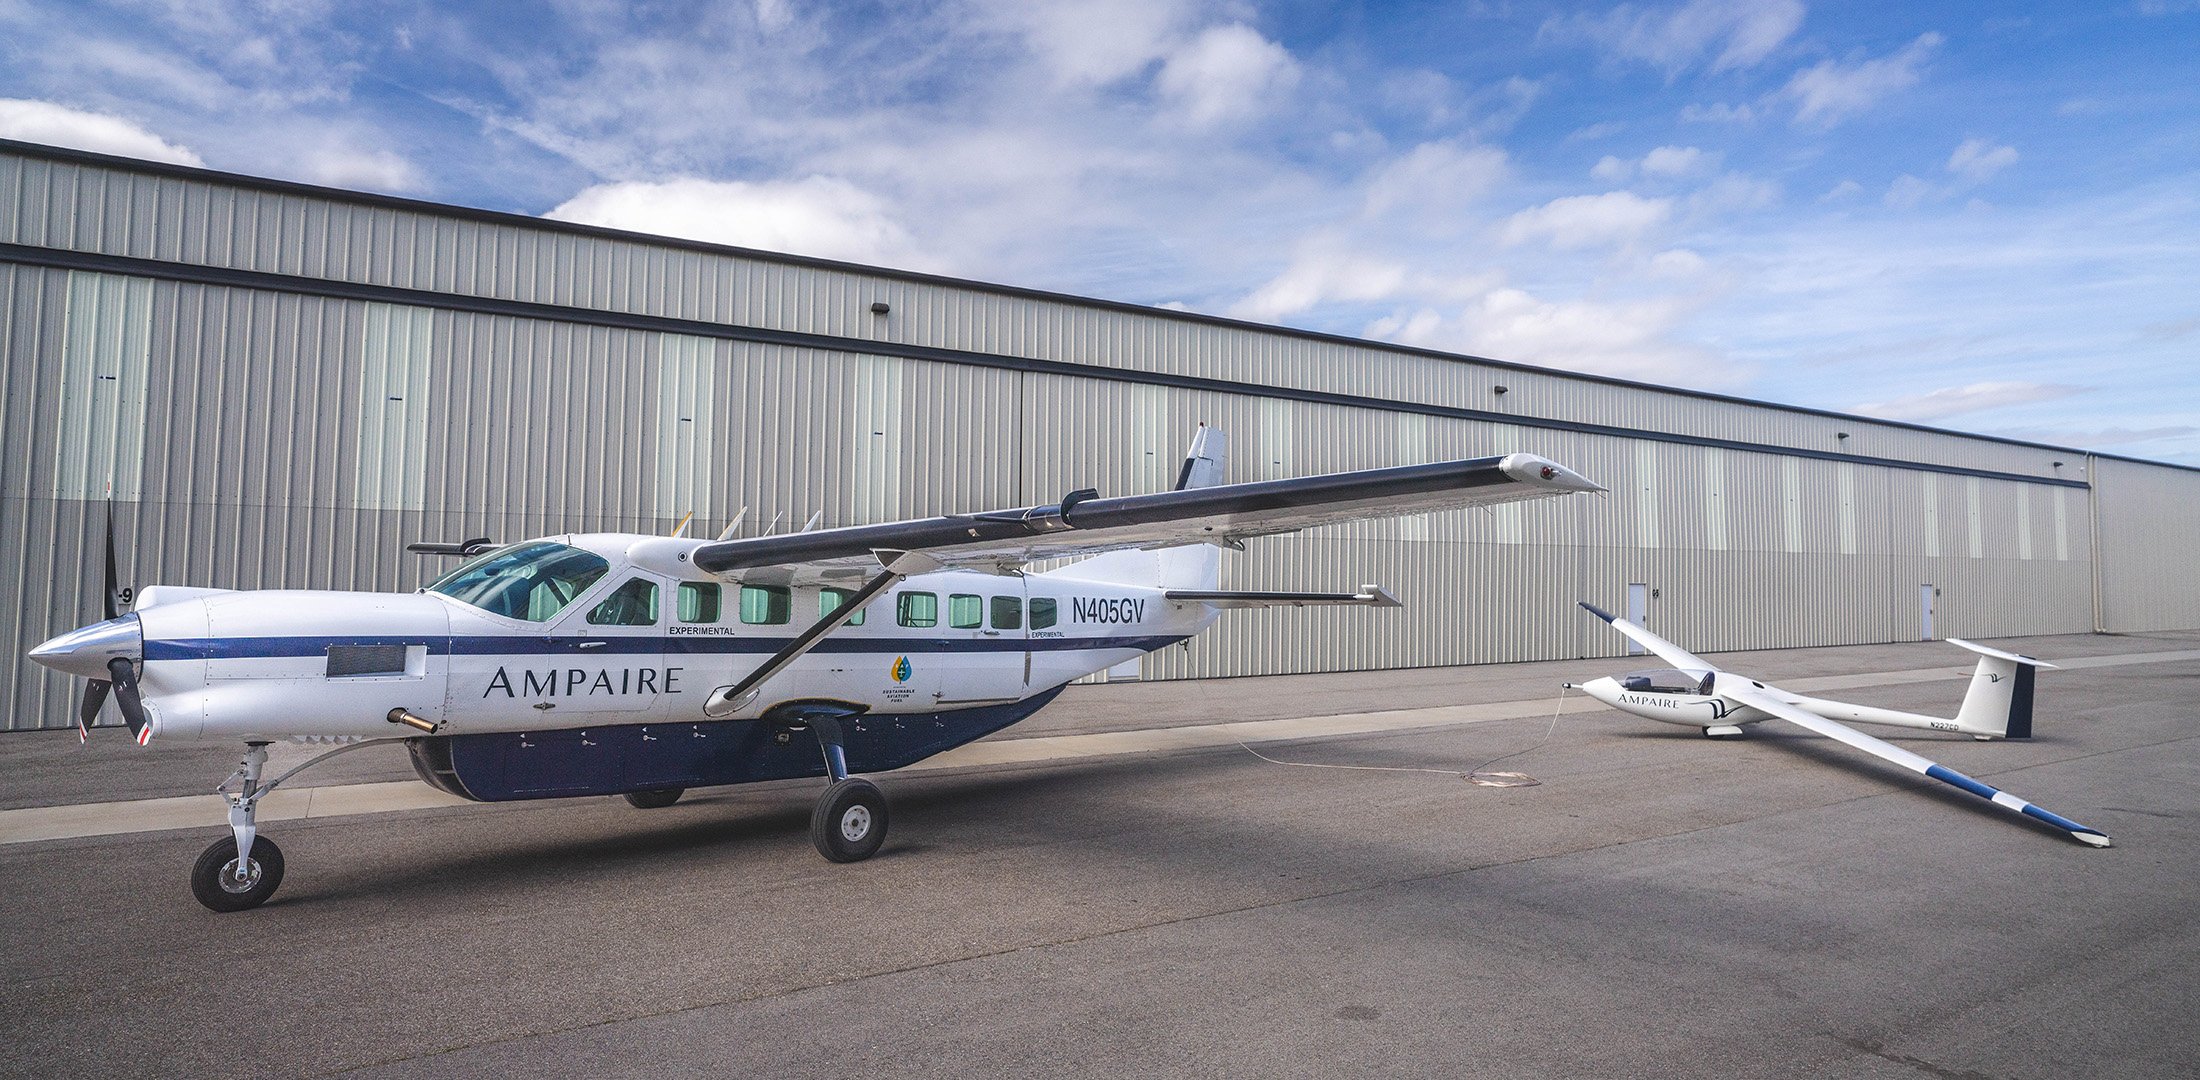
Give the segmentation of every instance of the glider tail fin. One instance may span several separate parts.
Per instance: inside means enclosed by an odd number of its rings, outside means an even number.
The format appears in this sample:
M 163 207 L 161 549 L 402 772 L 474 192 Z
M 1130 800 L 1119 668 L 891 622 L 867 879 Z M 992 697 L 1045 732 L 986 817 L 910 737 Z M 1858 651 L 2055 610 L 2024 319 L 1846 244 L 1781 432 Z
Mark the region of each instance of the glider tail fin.
M 2013 739 L 2031 738 L 2036 668 L 2054 666 L 2032 658 L 1950 638 L 1949 642 L 1979 654 L 1979 660 L 1956 720 L 1964 730 Z

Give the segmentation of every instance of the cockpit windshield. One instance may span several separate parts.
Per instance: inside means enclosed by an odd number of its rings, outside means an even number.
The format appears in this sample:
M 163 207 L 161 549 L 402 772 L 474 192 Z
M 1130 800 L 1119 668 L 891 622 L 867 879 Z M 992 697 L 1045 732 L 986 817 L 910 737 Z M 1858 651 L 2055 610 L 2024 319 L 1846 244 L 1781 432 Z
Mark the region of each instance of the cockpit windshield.
M 544 622 L 554 617 L 609 571 L 608 560 L 585 550 L 548 541 L 536 541 L 509 546 L 477 557 L 428 587 L 428 591 L 439 593 L 500 616 L 531 622 Z
M 1618 680 L 1623 691 L 1639 692 L 1709 695 L 1714 676 L 1708 671 L 1696 672 L 1671 669 L 1660 669 L 1628 673 Z

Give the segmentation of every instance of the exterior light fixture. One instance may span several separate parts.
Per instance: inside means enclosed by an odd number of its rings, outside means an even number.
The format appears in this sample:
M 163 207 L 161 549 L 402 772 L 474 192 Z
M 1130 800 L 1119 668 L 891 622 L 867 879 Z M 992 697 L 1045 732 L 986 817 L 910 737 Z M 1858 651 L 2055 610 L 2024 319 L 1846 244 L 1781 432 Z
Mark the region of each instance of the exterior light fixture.
M 889 304 L 884 301 L 874 301 L 870 306 L 870 311 L 875 315 L 885 315 L 889 313 L 891 309 Z

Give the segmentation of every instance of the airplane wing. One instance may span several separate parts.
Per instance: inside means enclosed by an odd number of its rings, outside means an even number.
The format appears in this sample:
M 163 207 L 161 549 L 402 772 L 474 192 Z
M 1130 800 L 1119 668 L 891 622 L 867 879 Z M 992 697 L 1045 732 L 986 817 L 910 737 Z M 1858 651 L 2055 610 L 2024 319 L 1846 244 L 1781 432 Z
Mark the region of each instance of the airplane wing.
M 2104 834 L 2053 813 L 1912 752 L 1792 705 L 1753 681 L 1727 673 L 1719 673 L 1714 692 L 1732 702 L 1754 708 L 1993 802 L 1997 805 L 2047 823 L 2070 833 L 2074 839 L 2096 847 L 2111 847 L 2111 840 Z
M 1611 625 L 1616 630 L 1633 640 L 1676 669 L 1716 672 L 1718 668 L 1637 624 L 1614 616 L 1595 606 L 1583 601 L 1579 606 Z
M 1202 543 L 1234 544 L 1242 539 L 1349 521 L 1486 505 L 1604 489 L 1572 470 L 1533 454 L 1519 454 L 1107 498 L 1089 490 L 1072 493 L 1057 504 L 707 543 L 693 551 L 692 564 L 705 572 L 727 577 L 802 576 L 830 577 L 874 574 L 884 562 L 914 556 L 913 563 L 1001 572 L 1033 560 L 1083 555 L 1128 548 L 1157 548 Z

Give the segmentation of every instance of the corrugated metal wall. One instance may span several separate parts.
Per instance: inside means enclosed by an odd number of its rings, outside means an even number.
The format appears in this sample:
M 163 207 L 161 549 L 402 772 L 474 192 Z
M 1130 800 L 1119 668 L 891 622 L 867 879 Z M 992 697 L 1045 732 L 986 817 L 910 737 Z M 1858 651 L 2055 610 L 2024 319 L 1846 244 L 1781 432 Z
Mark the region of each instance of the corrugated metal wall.
M 232 586 L 409 589 L 448 564 L 403 554 L 406 541 L 602 529 L 666 531 L 691 509 L 705 535 L 747 507 L 743 533 L 1029 504 L 1087 485 L 1116 494 L 1167 488 L 1193 425 L 1206 420 L 1230 432 L 1234 480 L 1528 450 L 1568 463 L 1611 487 L 1607 496 L 1353 525 L 1263 541 L 1224 561 L 1230 588 L 1333 588 L 1380 581 L 1409 600 L 1405 611 L 1235 612 L 1216 632 L 1145 662 L 1154 679 L 1617 654 L 1619 639 L 1572 607 L 1578 598 L 1622 610 L 1630 582 L 1654 591 L 1652 625 L 1703 651 L 1911 639 L 1923 633 L 1920 590 L 1936 590 L 1935 636 L 2076 632 L 2094 627 L 2095 537 L 2100 536 L 2102 616 L 2113 629 L 2200 625 L 2200 584 L 2168 554 L 2200 544 L 2200 472 L 2109 460 L 2052 463 L 2057 451 L 1453 359 L 922 279 L 666 245 L 97 161 L 0 149 L 0 243 L 837 335 L 843 347 L 806 347 L 222 284 L 0 261 L 0 450 L 15 467 L 1 472 L 0 577 L 19 598 L 0 630 L 0 685 L 7 727 L 66 727 L 79 686 L 27 663 L 25 648 L 96 616 L 101 523 L 112 504 L 126 582 Z M 876 340 L 1246 383 L 1236 390 L 1168 386 L 870 354 Z M 1482 420 L 1261 396 L 1278 385 L 1487 412 Z M 1715 447 L 1507 422 L 1506 415 L 1618 426 L 1759 445 Z M 1912 460 L 2001 478 L 1794 455 L 1780 450 Z M 2066 484 L 2093 475 L 2104 495 Z

